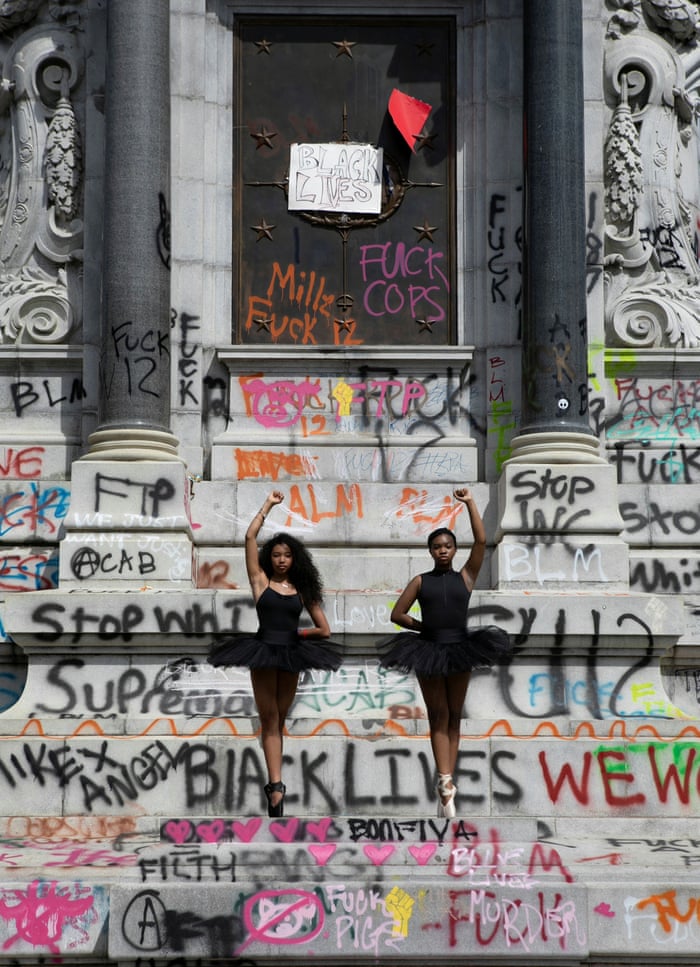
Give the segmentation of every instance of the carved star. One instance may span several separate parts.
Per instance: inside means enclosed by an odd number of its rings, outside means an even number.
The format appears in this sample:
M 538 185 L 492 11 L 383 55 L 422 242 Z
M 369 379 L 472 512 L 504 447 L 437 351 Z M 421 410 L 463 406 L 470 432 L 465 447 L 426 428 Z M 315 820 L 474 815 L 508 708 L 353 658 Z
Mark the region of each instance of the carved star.
M 268 55 L 270 54 L 271 44 L 267 39 L 263 39 L 254 43 L 257 48 L 258 48 L 257 53 L 259 54 L 263 53 Z
M 334 322 L 338 327 L 338 331 L 341 332 L 343 331 L 352 332 L 355 323 L 355 319 L 341 319 L 335 318 Z
M 424 41 L 416 44 L 417 49 L 419 57 L 424 55 L 427 56 L 431 56 L 435 45 L 434 43 Z
M 346 40 L 343 40 L 338 42 L 333 42 L 333 44 L 338 50 L 336 57 L 344 55 L 352 59 L 353 56 L 352 49 L 357 43 Z
M 436 134 L 425 134 L 421 133 L 413 136 L 417 139 L 414 146 L 415 152 L 425 147 L 431 150 L 434 150 L 434 145 L 433 143 L 437 136 Z
M 251 137 L 255 139 L 257 143 L 256 146 L 256 150 L 257 150 L 264 145 L 270 148 L 273 148 L 272 139 L 277 136 L 277 132 L 268 131 L 264 125 L 263 125 L 262 129 L 255 133 L 251 133 Z
M 418 232 L 417 242 L 426 239 L 432 242 L 433 240 L 433 233 L 437 230 L 437 226 L 431 226 L 425 218 L 422 226 L 419 225 L 413 226 L 414 230 Z
M 259 234 L 256 241 L 266 238 L 272 241 L 272 230 L 276 228 L 276 225 L 267 223 L 264 217 L 262 217 L 258 225 L 250 227 Z
M 253 320 L 257 328 L 257 332 L 263 331 L 270 332 L 270 327 L 272 323 L 273 319 L 270 317 L 265 318 L 261 317 L 255 317 Z
M 436 320 L 430 319 L 418 318 L 414 320 L 419 327 L 419 333 L 427 330 L 427 331 L 431 333 L 433 332 L 432 327 Z

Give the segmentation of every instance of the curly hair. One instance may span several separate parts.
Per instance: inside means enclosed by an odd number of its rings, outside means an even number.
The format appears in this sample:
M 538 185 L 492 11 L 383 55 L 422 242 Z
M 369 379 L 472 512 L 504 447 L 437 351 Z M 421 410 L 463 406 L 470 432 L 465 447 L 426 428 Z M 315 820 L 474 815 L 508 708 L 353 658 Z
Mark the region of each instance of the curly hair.
M 279 532 L 274 535 L 263 544 L 259 551 L 259 564 L 269 579 L 272 575 L 273 571 L 271 559 L 272 550 L 277 545 L 286 544 L 292 552 L 292 564 L 289 571 L 289 579 L 299 593 L 306 606 L 323 603 L 323 581 L 311 555 L 302 542 L 290 534 Z
M 434 540 L 438 537 L 444 535 L 450 536 L 456 548 L 459 546 L 455 535 L 453 531 L 446 527 L 440 527 L 430 533 L 427 539 L 427 543 L 428 549 L 430 549 Z

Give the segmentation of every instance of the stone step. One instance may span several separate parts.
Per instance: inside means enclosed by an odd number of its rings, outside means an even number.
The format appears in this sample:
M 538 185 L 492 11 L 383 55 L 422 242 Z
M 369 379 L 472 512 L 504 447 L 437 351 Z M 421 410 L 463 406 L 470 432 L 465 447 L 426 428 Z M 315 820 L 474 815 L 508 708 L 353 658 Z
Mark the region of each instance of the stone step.
M 200 719 L 176 720 L 163 717 L 137 734 L 108 734 L 106 721 L 57 720 L 65 734 L 47 734 L 40 719 L 27 722 L 14 734 L 0 738 L 0 816 L 13 816 L 18 797 L 32 804 L 32 815 L 139 815 L 142 811 L 159 818 L 224 815 L 259 816 L 267 811 L 262 788 L 268 779 L 258 736 L 251 734 L 252 723 Z M 465 721 L 455 775 L 458 814 L 471 818 L 538 817 L 617 819 L 688 819 L 697 815 L 699 774 L 698 729 L 694 723 L 664 722 L 666 734 L 659 733 L 660 723 L 635 719 L 628 722 L 529 724 L 530 734 L 513 732 L 512 723 L 493 722 L 477 735 Z M 425 724 L 411 723 L 412 733 L 392 722 L 364 722 L 364 729 L 351 733 L 346 722 L 325 723 L 321 730 L 313 720 L 306 723 L 292 722 L 284 744 L 287 812 L 310 817 L 370 815 L 379 821 L 437 815 L 436 771 Z
M 53 872 L 80 869 L 88 879 L 149 880 L 181 877 L 185 866 L 207 868 L 228 857 L 235 872 L 253 880 L 284 868 L 292 875 L 297 868 L 345 877 L 349 870 L 375 871 L 378 876 L 419 868 L 423 877 L 446 876 L 475 885 L 490 878 L 501 886 L 539 878 L 589 882 L 643 878 L 670 873 L 679 881 L 700 881 L 700 838 L 695 836 L 694 819 L 657 822 L 629 819 L 610 820 L 602 830 L 599 820 L 501 818 L 497 823 L 490 819 L 414 817 L 410 820 L 376 820 L 373 816 L 343 817 L 196 817 L 121 821 L 114 836 L 104 836 L 110 817 L 47 817 L 4 822 L 3 859 L 12 870 Z M 200 864 L 193 861 L 194 856 L 209 858 Z M 210 877 L 218 882 L 215 868 Z
M 611 720 L 463 719 L 458 768 L 458 818 L 449 821 L 436 817 L 435 772 L 425 720 L 291 718 L 285 744 L 286 817 L 268 818 L 262 791 L 266 776 L 255 716 L 212 718 L 205 716 L 19 718 L 0 738 L 0 865 L 0 944 L 16 961 L 35 965 L 38 954 L 141 967 L 227 963 L 235 955 L 262 966 L 282 958 L 288 963 L 424 963 L 512 967 L 513 959 L 532 965 L 618 965 L 625 962 L 659 967 L 671 951 L 674 963 L 697 963 L 700 839 L 697 835 L 699 740 L 696 722 L 635 717 Z M 49 940 L 43 926 L 47 916 L 54 927 Z
M 502 817 L 497 821 L 460 817 L 447 821 L 417 815 L 411 820 L 358 817 L 176 817 L 162 820 L 94 815 L 4 821 L 2 862 L 6 868 L 1 896 L 22 908 L 28 927 L 21 936 L 7 910 L 0 920 L 0 939 L 22 963 L 37 947 L 28 941 L 36 909 L 55 917 L 54 953 L 102 956 L 104 962 L 134 963 L 134 956 L 154 958 L 140 964 L 206 956 L 209 964 L 233 954 L 263 965 L 281 958 L 290 964 L 332 961 L 360 963 L 429 961 L 435 963 L 510 965 L 514 959 L 531 964 L 620 964 L 633 948 L 636 963 L 660 966 L 671 944 L 675 963 L 696 955 L 695 908 L 700 889 L 700 840 L 694 839 L 696 820 L 579 819 Z

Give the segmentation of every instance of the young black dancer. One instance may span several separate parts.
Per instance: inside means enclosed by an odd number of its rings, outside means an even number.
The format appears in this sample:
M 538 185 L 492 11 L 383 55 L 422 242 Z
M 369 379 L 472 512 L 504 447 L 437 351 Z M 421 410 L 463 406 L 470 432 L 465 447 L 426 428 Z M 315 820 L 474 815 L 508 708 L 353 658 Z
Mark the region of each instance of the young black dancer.
M 249 524 L 245 537 L 245 563 L 259 622 L 256 635 L 230 635 L 214 649 L 208 661 L 214 665 L 243 665 L 250 669 L 253 692 L 261 725 L 261 742 L 268 772 L 268 783 L 264 786 L 270 816 L 282 816 L 286 788 L 282 780 L 283 734 L 287 714 L 295 697 L 300 671 L 312 668 L 337 670 L 341 662 L 337 644 L 329 641 L 330 627 L 322 606 L 322 580 L 310 554 L 298 539 L 287 533 L 275 533 L 258 551 L 257 538 L 269 512 L 284 499 L 283 492 L 275 490 L 270 493 Z M 311 627 L 298 628 L 299 618 L 304 607 L 313 623 Z
M 469 555 L 459 571 L 453 570 L 453 561 L 459 548 L 453 531 L 444 527 L 434 530 L 428 537 L 428 549 L 434 563 L 433 570 L 414 577 L 402 592 L 391 613 L 391 620 L 406 631 L 391 636 L 380 643 L 383 667 L 416 674 L 426 706 L 430 728 L 430 740 L 438 775 L 439 814 L 449 817 L 456 816 L 455 799 L 457 789 L 452 778 L 456 766 L 459 746 L 461 718 L 472 668 L 487 667 L 510 653 L 510 642 L 506 632 L 494 625 L 467 631 L 467 615 L 469 600 L 485 556 L 486 534 L 482 519 L 470 490 L 462 487 L 454 491 L 454 496 L 467 510 L 472 528 L 473 542 Z M 420 606 L 421 615 L 418 619 L 409 613 L 416 600 Z

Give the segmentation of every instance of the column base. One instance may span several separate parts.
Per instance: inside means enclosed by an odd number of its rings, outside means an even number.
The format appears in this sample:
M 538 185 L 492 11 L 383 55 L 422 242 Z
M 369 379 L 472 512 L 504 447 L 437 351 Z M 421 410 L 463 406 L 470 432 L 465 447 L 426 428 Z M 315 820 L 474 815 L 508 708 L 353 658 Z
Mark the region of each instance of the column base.
M 182 461 L 178 454 L 178 439 L 171 433 L 148 428 L 123 427 L 114 429 L 98 430 L 88 437 L 90 450 L 79 459 L 83 460 L 118 461 Z
M 511 592 L 515 591 L 574 592 L 596 591 L 608 594 L 629 594 L 629 547 L 620 537 L 605 535 L 546 535 L 545 540 L 533 535 L 508 535 L 504 536 L 495 549 L 491 564 L 493 585 L 498 591 Z
M 191 589 L 195 583 L 192 532 L 188 506 L 187 470 L 182 461 L 133 458 L 134 466 L 127 465 L 125 459 L 107 461 L 94 454 L 91 460 L 78 461 L 73 465 L 70 508 L 64 519 L 64 531 L 59 547 L 59 590 L 116 591 L 168 590 L 176 588 Z
M 519 435 L 511 441 L 511 456 L 503 465 L 515 463 L 544 464 L 558 463 L 577 464 L 581 463 L 594 464 L 606 464 L 606 460 L 599 454 L 599 439 L 592 435 L 567 431 L 547 431 Z
M 624 525 L 619 508 L 615 468 L 602 461 L 582 465 L 573 461 L 539 463 L 536 458 L 527 462 L 507 461 L 499 482 L 499 507 L 501 516 L 496 532 L 497 544 L 492 562 L 493 576 L 498 590 L 527 589 L 561 591 L 578 589 L 619 592 L 629 592 L 629 548 L 622 536 Z

